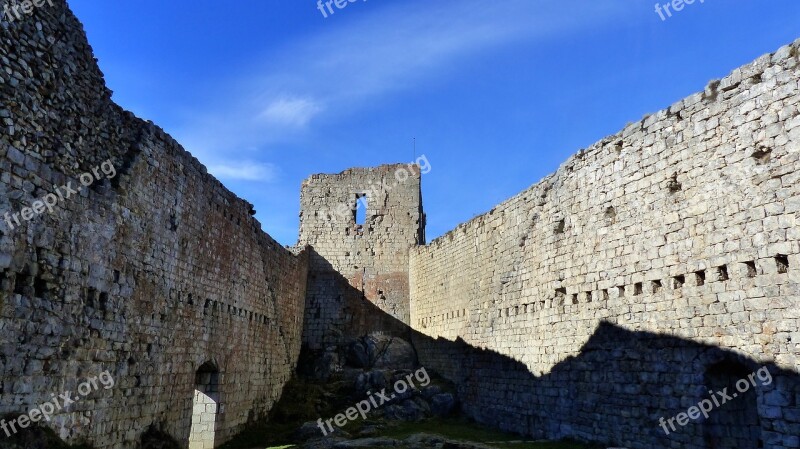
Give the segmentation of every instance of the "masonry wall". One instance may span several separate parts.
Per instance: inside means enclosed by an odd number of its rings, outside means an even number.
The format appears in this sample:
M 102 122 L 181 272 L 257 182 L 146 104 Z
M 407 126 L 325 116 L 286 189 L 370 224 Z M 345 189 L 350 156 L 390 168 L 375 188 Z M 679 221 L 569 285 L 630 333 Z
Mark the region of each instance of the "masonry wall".
M 424 241 L 424 222 L 420 186 L 419 165 L 395 164 L 371 168 L 353 168 L 336 175 L 313 175 L 302 184 L 299 246 L 311 245 L 311 258 L 306 301 L 306 317 L 303 335 L 304 343 L 315 349 L 340 340 L 342 336 L 358 336 L 371 331 L 403 332 L 409 321 L 408 260 L 410 248 Z M 357 224 L 356 209 L 366 206 L 364 223 Z
M 69 441 L 87 440 L 100 448 L 131 448 L 151 424 L 186 444 L 189 436 L 196 370 L 207 361 L 220 372 L 220 404 L 216 429 L 217 445 L 271 408 L 294 369 L 300 348 L 308 254 L 289 252 L 262 231 L 253 216 L 252 206 L 225 189 L 202 165 L 159 128 L 120 109 L 112 101 L 79 23 L 61 0 L 55 6 L 43 5 L 27 18 L 0 26 L 0 214 L 18 212 L 62 185 L 80 186 L 79 176 L 110 159 L 118 174 L 59 202 L 54 209 L 18 226 L 0 220 L 0 415 L 18 415 L 69 390 L 75 398 L 77 385 L 107 369 L 114 378 L 115 387 L 92 392 L 45 423 Z
M 800 365 L 800 229 L 800 161 L 799 41 L 738 70 L 705 89 L 579 152 L 548 177 L 493 209 L 426 245 L 412 250 L 410 263 L 411 325 L 422 334 L 414 340 L 422 363 L 459 382 L 466 409 L 483 422 L 545 438 L 576 437 L 636 448 L 668 447 L 711 448 L 704 425 L 691 425 L 667 437 L 659 427 L 658 417 L 671 417 L 708 396 L 705 369 L 732 354 L 758 364 L 768 364 L 779 379 L 770 387 L 758 388 L 757 402 L 763 448 L 800 448 L 800 408 L 796 374 Z M 589 343 L 607 325 L 624 329 L 629 340 Z M 505 365 L 521 364 L 526 370 L 488 364 L 484 349 L 506 360 Z M 716 347 L 728 355 L 707 356 Z

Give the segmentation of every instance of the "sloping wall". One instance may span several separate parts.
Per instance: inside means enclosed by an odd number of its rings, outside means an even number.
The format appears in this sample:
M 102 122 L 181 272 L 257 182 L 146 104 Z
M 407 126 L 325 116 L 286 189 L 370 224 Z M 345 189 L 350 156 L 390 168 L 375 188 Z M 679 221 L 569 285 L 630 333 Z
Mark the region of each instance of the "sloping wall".
M 197 369 L 206 362 L 219 371 L 220 406 L 216 427 L 216 443 L 224 441 L 251 419 L 266 413 L 278 398 L 297 361 L 300 347 L 308 260 L 305 252 L 294 255 L 265 234 L 251 214 L 252 206 L 227 190 L 195 159 L 155 125 L 140 120 L 113 104 L 80 24 L 61 0 L 53 6 L 45 4 L 20 21 L 2 23 L 0 34 L 0 218 L 9 211 L 11 220 L 0 220 L 0 414 L 16 416 L 69 390 L 75 398 L 78 384 L 107 370 L 115 380 L 113 389 L 99 388 L 65 409 L 58 410 L 47 424 L 70 441 L 87 439 L 98 447 L 129 448 L 149 425 L 156 425 L 183 442 L 188 441 Z M 58 201 L 54 208 L 17 225 L 13 215 L 66 185 L 81 187 L 80 176 L 109 161 L 117 175 L 109 177 L 103 171 L 93 185 Z
M 488 350 L 522 363 L 532 377 L 546 376 L 558 365 L 585 354 L 588 341 L 604 321 L 632 332 L 663 334 L 722 349 L 780 368 L 798 371 L 800 300 L 800 161 L 800 45 L 800 40 L 739 69 L 697 93 L 570 157 L 555 174 L 425 246 L 411 250 L 411 325 L 423 335 L 445 342 L 460 339 L 469 347 Z M 575 436 L 637 448 L 662 447 L 711 448 L 704 426 L 693 425 L 667 437 L 658 426 L 658 418 L 672 416 L 706 396 L 705 365 L 680 359 L 689 353 L 664 347 L 661 365 L 641 351 L 607 350 L 607 365 L 575 364 L 573 371 L 520 400 L 528 385 L 496 367 L 481 365 L 481 357 L 466 357 L 454 364 L 459 355 L 427 338 L 416 341 L 422 363 L 460 381 L 468 409 L 484 421 L 504 428 L 551 438 Z M 800 418 L 796 383 L 786 382 L 759 389 L 757 400 L 763 439 L 770 448 L 796 447 Z M 626 397 L 625 406 L 604 399 Z M 618 381 L 634 378 L 637 386 Z M 592 370 L 603 372 L 601 384 Z

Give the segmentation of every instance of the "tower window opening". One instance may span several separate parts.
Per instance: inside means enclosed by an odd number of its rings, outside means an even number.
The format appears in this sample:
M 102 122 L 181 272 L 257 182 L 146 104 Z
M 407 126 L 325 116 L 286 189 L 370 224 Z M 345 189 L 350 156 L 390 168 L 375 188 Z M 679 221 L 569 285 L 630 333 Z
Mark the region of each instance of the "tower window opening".
M 354 219 L 356 225 L 363 225 L 366 223 L 366 219 L 368 203 L 368 199 L 365 193 L 355 195 Z

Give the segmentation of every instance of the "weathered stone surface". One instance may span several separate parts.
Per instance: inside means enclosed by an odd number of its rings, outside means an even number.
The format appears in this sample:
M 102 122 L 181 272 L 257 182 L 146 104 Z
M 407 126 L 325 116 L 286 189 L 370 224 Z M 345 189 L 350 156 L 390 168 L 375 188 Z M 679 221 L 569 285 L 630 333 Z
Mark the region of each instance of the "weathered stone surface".
M 425 417 L 425 410 L 421 405 L 412 399 L 408 399 L 397 404 L 388 405 L 384 411 L 384 416 L 389 420 L 412 421 L 417 421 Z
M 217 415 L 216 438 L 222 443 L 249 421 L 268 412 L 294 368 L 300 348 L 308 253 L 292 254 L 264 233 L 249 213 L 252 206 L 227 190 L 195 159 L 159 128 L 115 106 L 80 25 L 62 0 L 36 10 L 29 18 L 0 26 L 0 109 L 4 126 L 0 136 L 0 414 L 16 416 L 69 390 L 75 395 L 77 384 L 108 369 L 115 381 L 114 388 L 98 390 L 66 409 L 58 410 L 47 424 L 68 441 L 86 439 L 100 448 L 133 448 L 151 424 L 185 443 L 188 437 L 197 367 L 209 360 L 219 366 L 222 403 Z M 110 159 L 118 174 L 57 203 L 54 209 L 12 228 L 2 215 L 17 212 L 69 182 L 80 187 L 79 177 Z
M 800 41 L 736 70 L 724 79 L 662 111 L 653 114 L 571 157 L 556 173 L 425 246 L 413 247 L 410 260 L 411 324 L 420 334 L 414 341 L 421 363 L 459 384 L 459 398 L 468 412 L 491 425 L 546 438 L 574 437 L 611 442 L 633 448 L 669 447 L 704 448 L 710 432 L 724 431 L 740 439 L 750 430 L 749 423 L 731 421 L 716 428 L 694 423 L 667 437 L 659 428 L 658 417 L 669 418 L 708 396 L 707 370 L 722 357 L 746 356 L 749 370 L 768 363 L 777 380 L 771 386 L 760 386 L 748 409 L 757 411 L 763 447 L 790 448 L 800 431 L 797 372 L 800 367 L 800 289 L 800 242 L 798 238 L 800 159 L 800 45 Z M 726 442 L 719 447 L 757 446 L 759 442 Z
M 373 345 L 373 366 L 376 368 L 411 369 L 417 366 L 416 354 L 412 345 L 401 338 L 394 337 L 393 338 L 373 339 L 369 340 Z
M 380 334 L 372 334 L 355 340 L 347 348 L 347 361 L 352 366 L 360 368 L 374 368 L 411 369 L 416 366 L 416 355 L 413 346 L 404 339 Z

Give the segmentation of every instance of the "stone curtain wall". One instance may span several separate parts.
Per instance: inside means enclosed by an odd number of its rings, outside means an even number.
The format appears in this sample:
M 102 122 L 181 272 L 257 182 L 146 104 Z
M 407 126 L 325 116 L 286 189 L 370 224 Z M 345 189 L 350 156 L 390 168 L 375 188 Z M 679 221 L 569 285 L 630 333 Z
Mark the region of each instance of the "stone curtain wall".
M 68 441 L 87 439 L 98 447 L 130 448 L 149 425 L 157 426 L 183 443 L 188 443 L 197 368 L 209 361 L 220 371 L 220 403 L 216 436 L 218 443 L 227 439 L 249 420 L 266 413 L 279 396 L 296 363 L 300 348 L 308 259 L 304 251 L 295 256 L 265 234 L 251 215 L 252 206 L 225 189 L 202 165 L 160 129 L 120 109 L 111 100 L 80 24 L 61 0 L 54 6 L 45 5 L 19 22 L 0 24 L 0 214 L 16 212 L 68 182 L 79 187 L 78 176 L 110 158 L 117 170 L 116 178 L 99 182 L 14 230 L 0 219 L 0 415 L 17 415 L 66 391 L 75 392 L 77 384 L 108 369 L 116 381 L 113 389 L 96 391 L 68 409 L 59 411 L 48 425 Z
M 421 178 L 418 167 L 405 164 L 396 164 L 370 168 L 354 168 L 335 175 L 315 175 L 303 182 L 301 193 L 301 209 L 299 245 L 311 245 L 312 251 L 306 301 L 306 316 L 303 341 L 314 349 L 336 342 L 342 334 L 359 335 L 375 330 L 403 329 L 396 324 L 409 322 L 408 262 L 409 248 L 422 243 L 424 227 L 420 193 Z M 365 224 L 357 226 L 355 214 L 351 209 L 357 197 L 365 194 L 367 206 Z M 406 180 L 396 174 L 403 170 L 409 175 Z M 375 313 L 373 305 L 385 314 Z
M 724 349 L 758 363 L 772 363 L 772 370 L 798 370 L 800 301 L 800 169 L 800 45 L 800 40 L 739 69 L 700 92 L 652 115 L 570 158 L 555 174 L 425 246 L 411 250 L 411 325 L 424 336 L 416 339 L 421 363 L 459 381 L 466 407 L 483 421 L 509 429 L 551 438 L 577 436 L 637 448 L 664 447 L 705 448 L 702 426 L 691 425 L 668 437 L 658 426 L 658 417 L 671 417 L 707 396 L 703 381 L 707 351 L 701 343 Z M 771 387 L 759 389 L 757 400 L 765 448 L 800 447 L 800 392 L 788 373 Z M 653 336 L 632 339 L 588 344 L 603 321 L 630 332 L 679 337 L 665 347 Z M 524 373 L 486 364 L 487 356 L 469 355 L 451 341 L 457 340 L 473 350 L 485 349 L 524 367 Z M 683 350 L 673 342 L 684 341 L 699 347 Z M 590 350 L 606 355 L 592 365 Z M 571 365 L 566 374 L 556 368 Z

